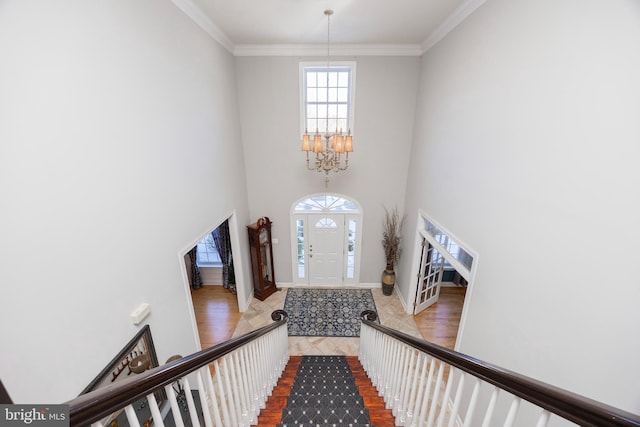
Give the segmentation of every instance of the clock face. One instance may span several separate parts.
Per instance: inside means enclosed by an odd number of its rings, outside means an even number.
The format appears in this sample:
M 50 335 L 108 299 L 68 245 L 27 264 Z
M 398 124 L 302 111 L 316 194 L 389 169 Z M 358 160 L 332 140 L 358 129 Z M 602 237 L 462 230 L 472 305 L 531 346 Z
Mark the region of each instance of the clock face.
M 264 244 L 268 243 L 268 233 L 266 229 L 261 229 L 259 235 L 259 240 L 260 244 Z

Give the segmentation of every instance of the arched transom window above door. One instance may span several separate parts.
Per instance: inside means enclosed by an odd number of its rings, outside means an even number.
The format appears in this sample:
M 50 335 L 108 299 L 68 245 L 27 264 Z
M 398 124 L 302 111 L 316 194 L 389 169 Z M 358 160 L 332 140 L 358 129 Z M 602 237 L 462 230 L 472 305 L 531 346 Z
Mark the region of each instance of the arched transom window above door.
M 315 227 L 318 228 L 337 228 L 337 223 L 331 218 L 322 218 L 316 222 Z
M 291 214 L 292 246 L 292 262 L 294 283 L 309 285 L 335 285 L 358 284 L 361 234 L 361 219 L 362 211 L 357 202 L 342 195 L 322 193 L 303 197 L 292 205 Z
M 321 194 L 308 197 L 301 200 L 296 203 L 294 208 L 294 212 L 331 212 L 359 213 L 360 210 L 355 202 L 339 195 Z

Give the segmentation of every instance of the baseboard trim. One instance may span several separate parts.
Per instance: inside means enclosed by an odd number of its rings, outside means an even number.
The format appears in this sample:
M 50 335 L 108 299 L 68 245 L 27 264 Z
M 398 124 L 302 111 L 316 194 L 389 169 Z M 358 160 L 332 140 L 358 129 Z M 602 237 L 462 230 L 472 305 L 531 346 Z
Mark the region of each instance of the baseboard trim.
M 394 290 L 397 295 L 404 309 L 407 314 L 413 314 L 413 309 L 408 305 L 406 300 L 404 296 L 399 290 L 397 283 Z
M 315 288 L 337 288 L 341 287 L 346 288 L 354 288 L 371 289 L 381 287 L 381 283 L 365 283 L 355 284 L 333 285 L 318 285 L 300 284 L 296 284 L 289 282 L 284 283 L 277 283 L 277 288 L 306 288 L 310 287 Z
M 245 300 L 247 301 L 243 301 L 243 307 L 240 307 L 240 298 L 239 301 L 239 311 L 243 313 L 247 311 L 253 299 L 254 295 L 254 290 L 252 287 L 247 299 Z

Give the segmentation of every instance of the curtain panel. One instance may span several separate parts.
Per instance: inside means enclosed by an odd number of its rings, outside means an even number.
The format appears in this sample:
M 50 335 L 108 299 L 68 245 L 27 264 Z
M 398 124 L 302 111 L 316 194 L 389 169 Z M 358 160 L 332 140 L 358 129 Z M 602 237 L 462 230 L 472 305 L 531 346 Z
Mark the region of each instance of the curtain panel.
M 222 263 L 223 267 L 222 275 L 223 279 L 223 287 L 232 291 L 235 291 L 235 277 L 233 269 L 233 260 L 231 248 L 229 227 L 228 220 L 225 220 L 221 225 L 212 232 L 212 236 Z
M 187 253 L 189 257 L 191 266 L 190 270 L 191 286 L 194 289 L 198 289 L 202 288 L 203 284 L 202 278 L 197 263 L 197 246 L 196 246 Z

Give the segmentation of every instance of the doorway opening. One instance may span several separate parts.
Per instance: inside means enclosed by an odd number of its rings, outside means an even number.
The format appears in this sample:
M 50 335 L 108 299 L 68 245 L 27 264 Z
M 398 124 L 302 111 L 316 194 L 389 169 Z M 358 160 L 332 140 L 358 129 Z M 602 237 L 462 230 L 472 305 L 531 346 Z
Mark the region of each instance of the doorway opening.
M 225 220 L 212 231 L 204 235 L 200 241 L 185 255 L 185 262 L 191 291 L 199 289 L 205 285 L 221 286 L 236 295 L 236 283 L 230 232 L 229 221 Z
M 198 238 L 181 256 L 184 267 L 183 274 L 194 334 L 195 340 L 200 349 L 226 341 L 231 338 L 238 320 L 249 304 L 246 300 L 246 291 L 243 286 L 242 259 L 239 247 L 238 226 L 235 214 L 232 214 L 211 230 Z M 209 270 L 200 273 L 200 286 L 196 277 L 200 268 Z M 201 251 L 200 256 L 196 253 Z
M 414 264 L 412 277 L 417 277 L 413 293 L 414 297 L 413 312 L 416 316 L 428 309 L 430 317 L 439 311 L 446 316 L 449 322 L 453 319 L 456 326 L 455 335 L 455 344 L 451 348 L 457 348 L 466 313 L 464 302 L 468 295 L 467 288 L 470 288 L 477 266 L 477 255 L 441 226 L 421 212 L 418 218 Z M 436 306 L 441 297 L 441 292 L 445 292 L 447 297 L 445 307 Z M 446 331 L 448 335 L 453 331 Z
M 306 196 L 293 204 L 291 210 L 291 221 L 292 275 L 294 284 L 326 286 L 354 285 L 359 282 L 359 273 L 361 238 L 361 223 L 362 211 L 358 203 L 354 200 L 338 194 L 321 193 Z

